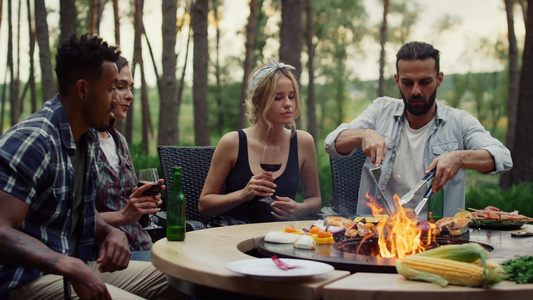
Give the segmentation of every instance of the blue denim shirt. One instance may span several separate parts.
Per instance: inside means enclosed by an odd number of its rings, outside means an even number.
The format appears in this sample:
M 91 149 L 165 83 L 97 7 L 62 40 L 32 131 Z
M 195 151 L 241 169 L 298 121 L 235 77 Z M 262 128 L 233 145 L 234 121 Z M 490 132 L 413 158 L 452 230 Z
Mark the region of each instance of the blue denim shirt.
M 74 193 L 75 174 L 70 155 L 74 155 L 76 146 L 65 110 L 57 97 L 45 103 L 42 109 L 14 126 L 0 137 L 0 189 L 23 201 L 29 205 L 27 214 L 19 230 L 39 240 L 54 251 L 67 255 L 71 254 L 69 241 Z M 97 169 L 96 171 L 96 161 L 99 145 L 95 130 L 90 130 L 80 138 L 78 145 L 86 149 L 86 178 L 83 211 L 80 217 L 80 227 L 78 257 L 86 263 L 89 259 L 94 242 L 95 232 L 95 204 Z M 37 278 L 44 273 L 36 269 L 20 267 L 4 263 L 0 268 L 0 298 L 5 299 L 14 292 L 14 288 Z
M 475 117 L 468 112 L 437 103 L 436 116 L 428 134 L 424 158 L 424 168 L 428 167 L 434 159 L 443 154 L 457 150 L 476 150 L 483 149 L 488 151 L 493 157 L 496 169 L 488 174 L 495 174 L 510 170 L 513 166 L 510 152 L 501 142 L 490 135 Z M 375 100 L 364 112 L 351 122 L 342 124 L 327 136 L 324 142 L 327 153 L 337 157 L 346 157 L 352 155 L 355 149 L 350 153 L 343 155 L 336 151 L 335 142 L 341 132 L 348 129 L 374 129 L 383 137 L 387 145 L 387 150 L 385 158 L 382 164 L 382 174 L 378 183 L 382 190 L 386 190 L 393 168 L 395 160 L 397 147 L 401 130 L 406 121 L 404 115 L 404 104 L 402 100 L 386 97 L 382 97 Z M 444 188 L 444 217 L 454 216 L 458 208 L 464 209 L 465 201 L 465 192 L 466 170 L 461 168 L 455 177 L 447 182 Z M 378 195 L 377 188 L 374 184 L 369 170 L 374 167 L 369 158 L 367 158 L 363 167 L 359 192 L 357 214 L 370 214 L 371 212 L 361 200 L 366 200 L 365 194 L 368 190 L 371 196 Z M 394 210 L 394 204 L 392 199 L 387 199 L 390 207 Z M 425 215 L 425 208 L 421 215 Z

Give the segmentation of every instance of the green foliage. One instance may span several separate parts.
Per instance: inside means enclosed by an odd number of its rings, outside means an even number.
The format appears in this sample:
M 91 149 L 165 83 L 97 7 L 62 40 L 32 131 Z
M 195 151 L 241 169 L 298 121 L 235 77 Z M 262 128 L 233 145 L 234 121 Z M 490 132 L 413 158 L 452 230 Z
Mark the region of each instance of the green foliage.
M 210 110 L 209 119 L 210 123 L 211 135 L 220 136 L 225 133 L 236 129 L 238 124 L 241 88 L 242 88 L 242 83 L 227 83 L 218 89 L 214 86 L 210 86 L 208 96 Z
M 147 168 L 157 168 L 160 177 L 162 178 L 162 175 L 160 163 L 158 155 L 149 154 L 143 150 L 142 143 L 135 143 L 129 145 L 130 153 L 134 167 L 137 173 L 140 169 Z
M 529 216 L 533 216 L 533 182 L 524 182 L 513 186 L 507 190 L 502 190 L 496 183 L 488 183 L 472 186 L 467 190 L 466 194 L 465 207 L 470 208 L 481 209 L 489 205 L 497 207 L 504 211 L 511 211 L 518 210 L 520 214 L 523 214 Z
M 402 45 L 409 41 L 408 40 L 411 34 L 411 31 L 417 21 L 420 10 L 419 5 L 411 1 L 404 1 L 399 2 L 391 1 L 389 9 L 389 13 L 390 15 L 389 20 L 394 20 L 394 16 L 400 16 L 399 20 L 401 20 L 399 24 L 393 24 L 389 21 L 388 28 L 389 34 L 388 32 L 387 40 L 392 43 L 397 43 L 395 44 Z
M 378 80 L 370 80 L 368 81 L 358 81 L 354 82 L 354 86 L 353 89 L 359 91 L 363 94 L 365 99 L 368 100 L 368 105 L 372 101 L 378 97 Z M 386 96 L 399 98 L 400 96 L 399 90 L 397 85 L 393 76 L 385 79 L 385 89 L 384 91 Z
M 317 155 L 317 166 L 319 177 L 320 188 L 322 201 L 322 206 L 330 206 L 332 200 L 332 186 L 331 171 L 329 159 L 329 155 L 326 153 L 322 142 L 318 144 Z
M 366 26 L 367 19 L 363 1 L 345 0 L 332 0 L 330 1 L 319 1 L 313 3 L 314 17 L 314 34 L 316 38 L 315 51 L 316 55 L 314 59 L 315 65 L 315 81 L 324 83 L 322 87 L 316 86 L 316 95 L 317 115 L 328 116 L 334 124 L 338 124 L 345 116 L 345 106 L 349 99 L 349 92 L 346 87 L 347 83 L 355 76 L 347 69 L 347 62 L 349 54 L 359 52 L 360 42 L 368 33 Z M 320 116 L 318 120 L 320 128 Z

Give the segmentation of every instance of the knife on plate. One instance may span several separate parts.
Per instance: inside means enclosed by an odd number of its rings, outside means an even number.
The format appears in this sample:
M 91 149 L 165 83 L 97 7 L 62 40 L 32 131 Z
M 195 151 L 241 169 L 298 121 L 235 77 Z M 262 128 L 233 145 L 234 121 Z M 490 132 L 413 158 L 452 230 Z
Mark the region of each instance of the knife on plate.
M 427 173 L 419 183 L 409 191 L 400 199 L 399 204 L 403 206 L 407 203 L 412 200 L 416 192 L 421 188 L 430 180 L 434 177 L 436 170 L 437 169 L 435 169 L 428 173 Z

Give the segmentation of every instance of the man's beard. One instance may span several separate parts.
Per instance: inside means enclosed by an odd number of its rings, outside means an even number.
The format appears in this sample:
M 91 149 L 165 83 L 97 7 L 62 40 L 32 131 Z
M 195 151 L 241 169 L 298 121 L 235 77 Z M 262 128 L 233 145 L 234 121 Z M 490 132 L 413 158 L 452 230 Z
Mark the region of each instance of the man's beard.
M 108 124 L 104 126 L 101 126 L 97 128 L 93 128 L 100 132 L 111 131 L 109 130 L 113 129 L 116 123 L 117 122 L 115 118 L 112 118 Z
M 425 114 L 432 108 L 435 102 L 437 89 L 436 87 L 434 91 L 430 96 L 429 99 L 427 99 L 420 95 L 416 96 L 412 96 L 407 100 L 405 95 L 404 94 L 400 88 L 400 93 L 404 102 L 405 107 L 407 111 L 416 116 L 424 115 Z M 421 100 L 425 103 L 422 105 L 414 105 L 410 103 L 414 100 Z
M 94 129 L 100 132 L 102 132 L 109 131 L 113 129 L 115 124 L 116 124 L 116 118 L 114 117 L 112 118 L 111 118 L 107 124 L 101 124 L 96 127 L 97 126 L 93 126 Z M 108 114 L 112 112 L 113 111 L 115 106 L 111 106 L 109 110 L 108 109 Z

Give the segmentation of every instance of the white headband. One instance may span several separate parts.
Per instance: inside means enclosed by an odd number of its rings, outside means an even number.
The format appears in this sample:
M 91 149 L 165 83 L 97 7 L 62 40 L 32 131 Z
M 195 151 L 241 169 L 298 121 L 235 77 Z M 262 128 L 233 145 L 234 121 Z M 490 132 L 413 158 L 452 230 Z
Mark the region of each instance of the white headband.
M 252 98 L 256 88 L 265 78 L 278 69 L 282 69 L 295 70 L 293 66 L 287 64 L 281 63 L 272 57 L 269 58 L 270 64 L 265 65 L 257 70 L 252 76 L 249 85 L 248 95 L 250 100 Z

